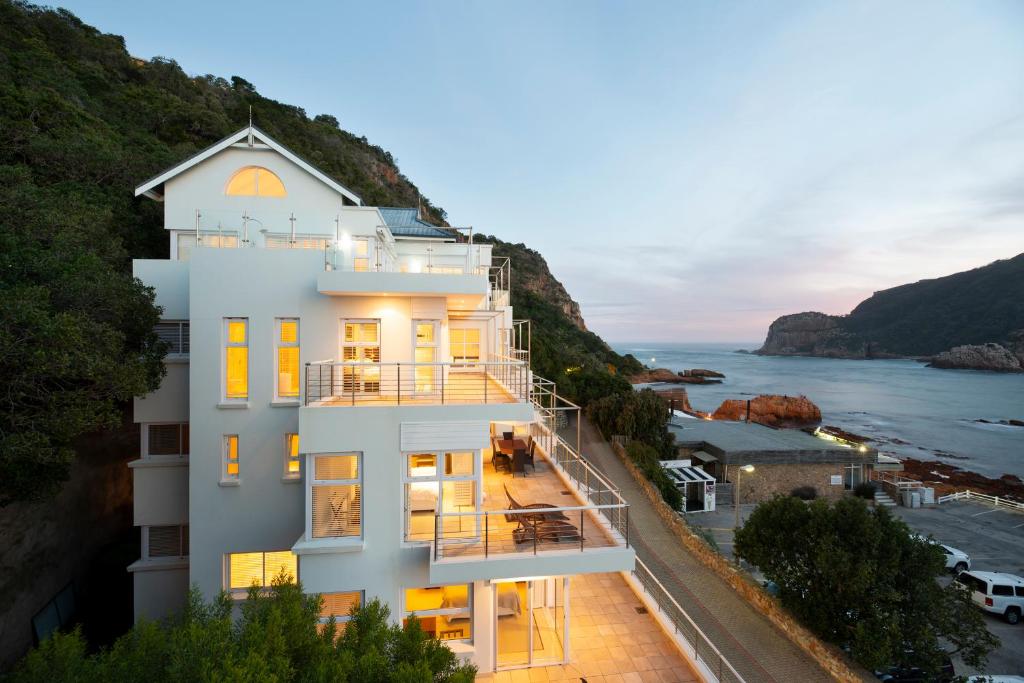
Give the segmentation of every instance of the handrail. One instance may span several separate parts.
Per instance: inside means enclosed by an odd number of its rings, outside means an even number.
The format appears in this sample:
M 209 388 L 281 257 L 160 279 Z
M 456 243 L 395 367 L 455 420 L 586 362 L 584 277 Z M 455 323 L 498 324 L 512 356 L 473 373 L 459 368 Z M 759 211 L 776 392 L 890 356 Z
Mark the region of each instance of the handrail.
M 936 499 L 939 504 L 955 500 L 969 500 L 976 499 L 982 502 L 993 505 L 997 508 L 1004 507 L 1010 510 L 1017 511 L 1024 511 L 1024 503 L 1006 499 L 1006 497 L 995 496 L 988 494 L 984 494 L 968 490 L 965 490 L 941 496 Z
M 638 556 L 632 574 L 664 615 L 672 622 L 676 633 L 682 637 L 693 651 L 691 655 L 701 663 L 714 680 L 729 683 L 745 683 L 745 680 L 694 621 Z

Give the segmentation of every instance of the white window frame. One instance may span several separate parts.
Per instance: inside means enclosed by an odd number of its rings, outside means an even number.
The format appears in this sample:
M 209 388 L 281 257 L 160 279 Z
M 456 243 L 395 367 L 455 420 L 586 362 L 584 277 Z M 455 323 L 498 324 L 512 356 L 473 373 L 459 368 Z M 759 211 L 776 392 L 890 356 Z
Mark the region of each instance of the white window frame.
M 447 350 L 450 356 L 453 366 L 458 367 L 471 367 L 484 363 L 486 358 L 485 347 L 486 333 L 480 326 L 449 323 L 448 346 Z M 466 356 L 456 356 L 453 352 L 453 345 L 452 332 L 455 330 L 465 331 L 474 330 L 478 333 L 478 340 L 476 343 L 478 347 L 478 355 L 476 360 L 468 360 Z M 465 340 L 461 342 L 463 355 L 465 352 L 467 343 Z
M 453 449 L 452 450 L 436 451 L 423 450 L 402 452 L 402 468 L 401 501 L 402 517 L 401 540 L 404 545 L 420 545 L 432 543 L 434 539 L 410 539 L 409 534 L 409 506 L 408 485 L 415 483 L 437 483 L 436 514 L 443 509 L 443 484 L 447 482 L 474 481 L 474 512 L 479 512 L 482 508 L 482 482 L 481 449 Z M 444 456 L 451 453 L 471 453 L 473 466 L 472 473 L 468 475 L 445 475 L 444 470 Z M 417 455 L 433 455 L 435 459 L 435 476 L 416 477 L 410 476 L 410 458 Z
M 297 481 L 301 479 L 302 475 L 302 456 L 300 452 L 293 456 L 291 454 L 291 446 L 292 436 L 298 442 L 300 434 L 289 432 L 284 434 L 284 454 L 282 479 L 286 481 Z M 298 466 L 297 471 L 292 472 L 289 466 L 294 461 Z
M 363 483 L 363 453 L 358 451 L 340 451 L 338 452 L 316 453 L 307 453 L 305 459 L 306 475 L 305 479 L 306 485 L 305 538 L 310 541 L 329 541 L 339 544 L 362 545 L 365 534 L 365 489 Z M 360 530 L 358 536 L 332 536 L 314 537 L 312 525 L 313 509 L 312 511 L 313 488 L 317 486 L 345 486 L 356 484 L 359 488 L 359 526 Z M 357 475 L 355 479 L 336 479 L 322 480 L 316 478 L 316 457 L 355 456 Z
M 223 556 L 223 575 L 222 582 L 227 593 L 235 600 L 244 599 L 248 597 L 248 587 L 244 588 L 231 588 L 231 556 L 237 554 L 249 554 L 258 553 L 262 555 L 263 561 L 263 568 L 262 572 L 265 583 L 266 579 L 266 554 L 271 553 L 289 552 L 296 556 L 296 570 L 293 579 L 296 584 L 300 582 L 300 572 L 301 562 L 298 556 L 289 549 L 283 549 L 281 550 L 271 550 L 239 551 L 232 553 L 225 553 Z M 261 591 L 270 588 L 269 584 L 263 583 L 260 587 Z
M 433 350 L 433 363 L 439 363 L 438 355 L 440 346 L 439 340 L 440 330 L 440 321 L 436 319 L 413 319 L 412 324 L 412 340 L 413 356 L 411 360 L 414 364 L 418 362 L 416 358 L 416 351 L 421 348 L 429 348 Z M 431 372 L 431 385 L 429 390 L 419 391 L 419 368 L 414 369 L 413 385 L 414 393 L 420 395 L 429 395 L 439 391 L 440 374 L 444 368 L 440 365 L 435 365 Z M 418 341 L 417 326 L 430 324 L 433 329 L 432 342 L 423 344 Z
M 251 363 L 252 359 L 250 346 L 251 332 L 250 320 L 246 317 L 224 317 L 222 325 L 222 337 L 221 370 L 220 374 L 221 380 L 221 401 L 227 404 L 236 404 L 243 405 L 247 404 L 251 396 Z M 228 397 L 227 384 L 228 348 L 246 348 L 246 397 Z M 245 326 L 245 339 L 243 343 L 229 341 L 229 325 L 233 322 L 243 322 Z
M 154 330 L 158 337 L 171 344 L 172 350 L 167 353 L 166 360 L 170 361 L 188 359 L 190 354 L 190 320 L 165 320 L 161 319 Z M 165 330 L 163 334 L 159 333 L 161 329 Z M 174 351 L 175 344 L 178 350 Z
M 382 365 L 382 319 L 362 318 L 340 318 L 339 323 L 339 360 L 343 363 L 340 369 L 340 377 L 336 377 L 343 396 L 353 394 L 376 395 L 381 392 L 383 370 Z M 375 343 L 345 341 L 345 328 L 347 324 L 361 325 L 368 324 L 375 324 L 377 333 Z M 377 347 L 377 361 L 359 363 L 348 365 L 343 365 L 350 362 L 345 360 L 345 348 L 352 348 L 359 349 Z M 376 391 L 365 389 L 367 382 L 363 368 L 371 368 L 376 369 L 377 375 L 376 383 L 378 387 Z M 347 370 L 351 372 L 352 381 L 355 385 L 355 390 L 345 388 Z
M 402 622 L 414 613 L 421 621 L 423 617 L 440 616 L 468 613 L 470 626 L 469 630 L 470 638 L 443 640 L 439 637 L 439 630 L 437 639 L 441 642 L 458 642 L 472 644 L 476 633 L 475 627 L 476 623 L 474 612 L 475 597 L 473 581 L 465 584 L 458 583 L 421 586 L 404 586 L 401 593 L 402 601 Z M 419 611 L 411 611 L 407 609 L 406 600 L 406 590 L 442 589 L 449 586 L 463 586 L 467 586 L 467 608 L 444 608 Z
M 299 317 L 277 317 L 274 324 L 273 363 L 273 370 L 274 402 L 279 403 L 300 403 L 302 391 L 301 338 L 301 325 Z M 299 375 L 298 390 L 296 396 L 282 396 L 280 392 L 280 356 L 278 351 L 282 348 L 299 348 L 300 358 L 295 370 Z M 283 322 L 294 322 L 296 326 L 296 339 L 294 343 L 281 341 L 281 328 Z
M 222 438 L 221 477 L 220 481 L 221 485 L 228 485 L 233 486 L 240 485 L 241 481 L 240 455 L 241 453 L 239 434 L 224 434 Z M 235 462 L 238 467 L 238 472 L 233 475 L 228 473 L 229 455 L 229 444 L 231 438 L 235 438 L 236 448 L 236 457 Z

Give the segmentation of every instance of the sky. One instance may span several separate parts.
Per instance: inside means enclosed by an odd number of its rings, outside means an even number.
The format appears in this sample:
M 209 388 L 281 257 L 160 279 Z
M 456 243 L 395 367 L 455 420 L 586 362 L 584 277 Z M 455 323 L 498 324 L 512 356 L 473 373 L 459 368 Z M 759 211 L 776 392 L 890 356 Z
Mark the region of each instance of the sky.
M 55 1 L 102 31 L 122 35 L 135 57 L 172 57 L 190 74 L 238 75 L 253 83 L 263 96 L 337 117 L 343 127 L 389 150 L 426 197 L 448 211 L 449 222 L 536 248 L 580 305 L 588 327 L 612 342 L 759 342 L 776 316 L 810 309 L 841 315 L 878 289 L 977 267 L 1024 251 L 1024 3 L 1013 0 L 914 1 L 610 2 L 263 2 Z

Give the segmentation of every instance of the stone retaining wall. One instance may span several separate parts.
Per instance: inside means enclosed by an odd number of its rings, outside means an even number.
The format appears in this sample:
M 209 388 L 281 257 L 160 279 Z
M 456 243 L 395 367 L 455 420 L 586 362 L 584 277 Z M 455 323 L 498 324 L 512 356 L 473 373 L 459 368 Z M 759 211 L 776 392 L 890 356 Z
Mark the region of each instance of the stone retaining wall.
M 620 445 L 613 444 L 613 450 L 642 489 L 666 525 L 676 536 L 684 547 L 731 586 L 741 597 L 753 605 L 762 613 L 793 642 L 817 662 L 836 680 L 849 683 L 875 680 L 872 676 L 849 661 L 839 649 L 821 640 L 800 624 L 782 608 L 778 601 L 749 579 L 747 575 L 710 547 L 688 527 L 684 520 L 663 501 L 660 494 L 634 465 Z

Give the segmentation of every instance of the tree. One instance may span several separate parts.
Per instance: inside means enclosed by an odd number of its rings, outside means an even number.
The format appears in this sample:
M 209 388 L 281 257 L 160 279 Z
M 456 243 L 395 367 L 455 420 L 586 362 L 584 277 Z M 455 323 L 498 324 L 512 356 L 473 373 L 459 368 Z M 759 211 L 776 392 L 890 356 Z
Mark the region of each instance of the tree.
M 475 679 L 476 667 L 461 663 L 449 648 L 426 634 L 414 616 L 402 626 L 390 623 L 390 610 L 376 599 L 353 611 L 343 629 L 333 621 L 320 625 L 321 596 L 307 595 L 288 576 L 278 576 L 268 591 L 253 586 L 237 620 L 232 616 L 232 602 L 225 593 L 206 604 L 194 589 L 181 616 L 163 623 L 144 621 L 116 641 L 111 648 L 89 656 L 80 631 L 55 635 L 27 655 L 12 675 L 10 683 L 75 683 L 81 681 L 116 681 L 123 683 L 158 681 L 189 683 L 193 681 L 294 681 L 325 682 L 468 683 Z
M 587 409 L 587 414 L 606 438 L 616 435 L 623 435 L 632 440 L 642 441 L 655 449 L 658 455 L 663 458 L 670 458 L 674 451 L 674 435 L 668 431 L 669 409 L 668 404 L 652 390 L 645 389 L 640 391 L 629 391 L 612 394 L 591 402 Z
M 860 498 L 848 497 L 831 504 L 823 499 L 808 503 L 792 497 L 779 497 L 758 506 L 735 537 L 735 553 L 760 569 L 766 578 L 778 585 L 781 603 L 808 628 L 826 640 L 847 649 L 855 660 L 871 670 L 894 664 L 917 666 L 936 674 L 946 655 L 945 643 L 971 667 L 981 667 L 989 653 L 999 641 L 987 631 L 980 611 L 972 605 L 969 595 L 953 585 L 942 587 L 936 579 L 944 572 L 944 559 L 938 547 L 913 536 L 905 524 L 882 507 L 871 508 Z

